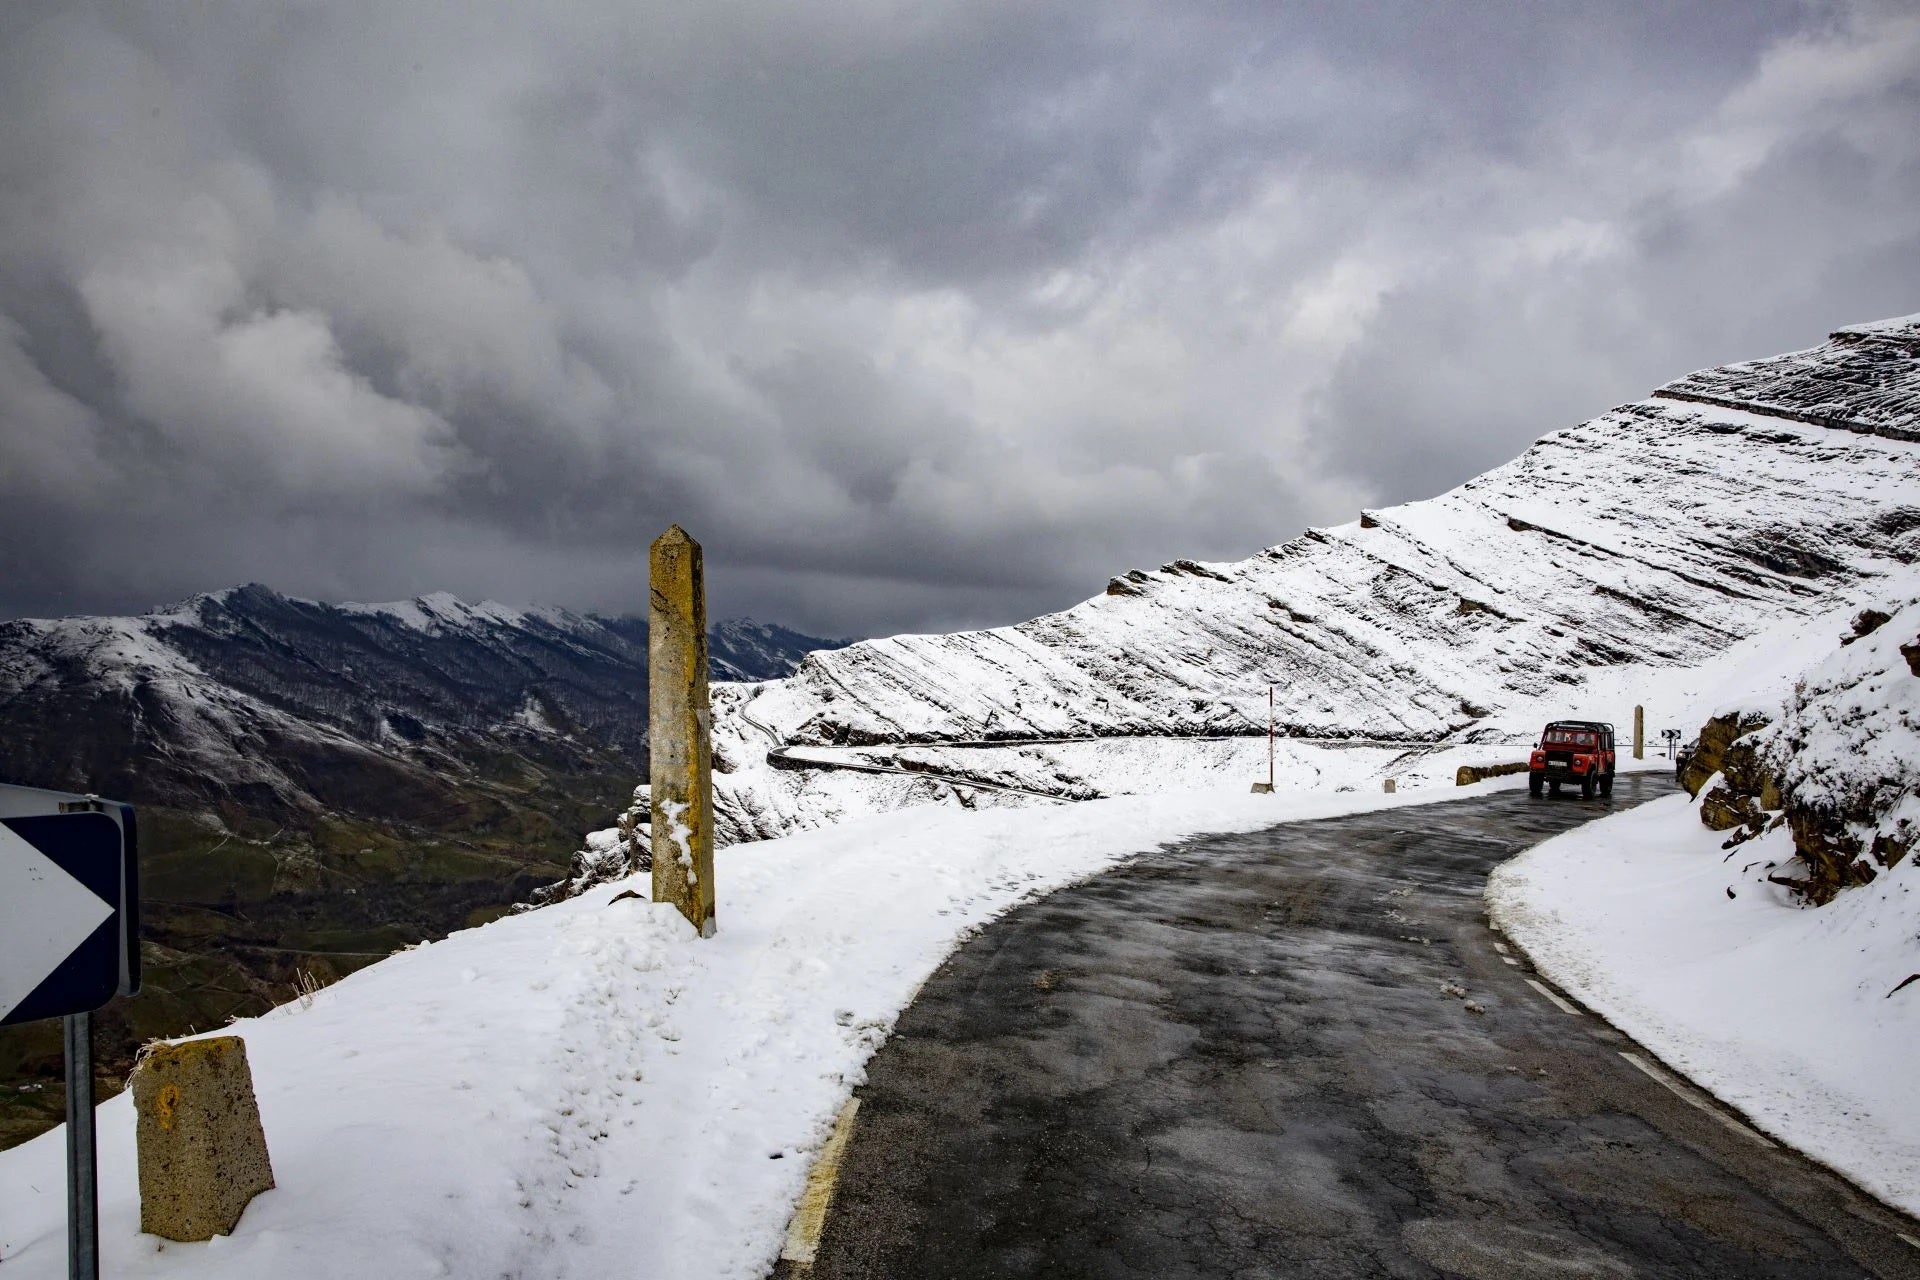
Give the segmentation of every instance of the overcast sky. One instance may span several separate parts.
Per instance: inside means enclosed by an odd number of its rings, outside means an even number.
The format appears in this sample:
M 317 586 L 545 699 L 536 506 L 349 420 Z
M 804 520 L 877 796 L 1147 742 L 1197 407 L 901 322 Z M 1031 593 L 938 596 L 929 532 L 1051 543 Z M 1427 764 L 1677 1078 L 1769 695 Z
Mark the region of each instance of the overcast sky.
M 1176 558 L 1235 559 L 1370 505 L 1431 495 L 1514 455 L 1529 442 L 1697 367 L 1813 344 L 1838 324 L 1920 311 L 1920 10 L 1910 3 L 1108 3 L 1103 0 L 416 0 L 8 2 L 0 8 L 0 615 L 130 611 L 245 580 L 324 599 L 387 599 L 435 591 L 612 611 L 643 610 L 646 542 L 675 520 L 706 544 L 713 610 L 848 635 L 1017 621 L 1097 594 L 1111 574 Z

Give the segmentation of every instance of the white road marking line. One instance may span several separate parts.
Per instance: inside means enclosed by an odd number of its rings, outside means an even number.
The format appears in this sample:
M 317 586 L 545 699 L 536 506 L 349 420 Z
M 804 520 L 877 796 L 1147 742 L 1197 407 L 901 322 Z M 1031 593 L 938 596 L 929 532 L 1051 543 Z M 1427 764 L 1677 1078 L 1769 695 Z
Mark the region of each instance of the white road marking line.
M 1497 952 L 1503 955 L 1507 954 L 1509 949 L 1505 943 L 1497 940 L 1492 943 Z
M 1776 1144 L 1759 1133 L 1722 1112 L 1672 1078 L 1664 1071 L 1635 1054 L 1622 1051 L 1621 1056 L 1647 1076 L 1663 1086 L 1683 1101 L 1713 1118 L 1725 1127 L 1750 1139 L 1769 1149 L 1774 1149 Z
M 1901 1232 L 1894 1233 L 1902 1240 L 1916 1249 L 1920 1249 L 1920 1240 Z
M 1508 965 L 1518 967 L 1520 962 L 1510 956 L 1502 956 L 1503 961 Z
M 1524 980 L 1562 1011 L 1571 1015 L 1580 1016 L 1581 1011 L 1542 983 L 1532 977 Z
M 781 1258 L 809 1271 L 814 1261 L 836 1184 L 840 1160 L 848 1142 L 860 1103 L 859 1097 L 851 1097 L 839 1113 L 833 1130 L 809 1173 L 805 1190 L 789 1227 Z

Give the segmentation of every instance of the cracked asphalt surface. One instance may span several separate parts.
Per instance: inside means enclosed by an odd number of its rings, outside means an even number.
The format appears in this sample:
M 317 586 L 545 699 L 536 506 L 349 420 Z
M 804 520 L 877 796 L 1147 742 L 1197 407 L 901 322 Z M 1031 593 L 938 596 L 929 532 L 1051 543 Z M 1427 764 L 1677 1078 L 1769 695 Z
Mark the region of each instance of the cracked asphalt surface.
M 1674 1094 L 1620 1056 L 1637 1047 L 1591 1015 L 1565 1013 L 1527 983 L 1528 966 L 1507 963 L 1484 919 L 1480 892 L 1490 867 L 1541 839 L 1672 790 L 1662 775 L 1622 775 L 1612 802 L 1532 801 L 1522 791 L 1190 841 L 1015 910 L 961 948 L 928 982 L 872 1063 L 813 1277 L 1586 1277 L 1920 1277 L 1920 1229 L 1819 1167 Z

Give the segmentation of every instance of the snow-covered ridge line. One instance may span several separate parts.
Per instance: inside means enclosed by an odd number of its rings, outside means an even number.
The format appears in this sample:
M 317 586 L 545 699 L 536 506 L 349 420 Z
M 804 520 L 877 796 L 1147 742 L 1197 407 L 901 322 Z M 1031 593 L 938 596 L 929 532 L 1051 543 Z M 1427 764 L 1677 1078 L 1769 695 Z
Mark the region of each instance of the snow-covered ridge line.
M 550 607 L 515 608 L 489 599 L 472 605 L 447 592 L 437 592 L 404 601 L 368 604 L 348 602 L 336 606 L 341 612 L 354 615 L 386 617 L 416 630 L 430 631 L 445 625 L 467 625 L 480 620 L 511 626 L 523 626 L 533 619 L 555 627 L 588 625 L 586 620 L 566 610 Z

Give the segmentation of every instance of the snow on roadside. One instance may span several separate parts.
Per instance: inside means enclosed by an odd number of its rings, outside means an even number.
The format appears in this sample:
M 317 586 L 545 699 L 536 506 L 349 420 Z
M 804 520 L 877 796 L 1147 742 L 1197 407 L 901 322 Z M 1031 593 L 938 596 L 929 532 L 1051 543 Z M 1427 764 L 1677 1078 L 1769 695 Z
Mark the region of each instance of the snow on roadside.
M 315 995 L 229 1029 L 246 1037 L 278 1184 L 249 1208 L 233 1237 L 176 1245 L 139 1234 L 132 1107 L 123 1093 L 99 1111 L 103 1273 L 123 1277 L 554 1277 L 761 1277 L 776 1256 L 789 1214 L 833 1117 L 914 991 L 962 937 L 1021 900 L 1088 876 L 1134 853 L 1186 836 L 1458 797 L 1524 783 L 1510 777 L 1475 788 L 1251 796 L 1240 790 L 1111 799 L 1067 806 L 979 811 L 924 807 L 719 852 L 719 936 L 703 942 L 669 909 L 646 902 L 646 883 L 623 882 L 400 954 Z M 64 1134 L 58 1130 L 0 1155 L 0 1266 L 9 1280 L 65 1275 Z
M 1920 944 L 1914 926 L 1920 875 L 1912 858 L 1821 908 L 1803 907 L 1765 875 L 1795 856 L 1791 836 L 1783 827 L 1725 852 L 1725 834 L 1702 827 L 1691 799 L 1681 794 L 1608 817 L 1543 843 L 1495 869 L 1486 896 L 1496 924 L 1527 953 L 1542 973 L 1773 1136 L 1811 1155 L 1896 1207 L 1920 1215 L 1920 1110 L 1912 1104 L 1911 1072 L 1920 1050 L 1920 982 L 1893 994 L 1895 985 L 1920 970 Z

